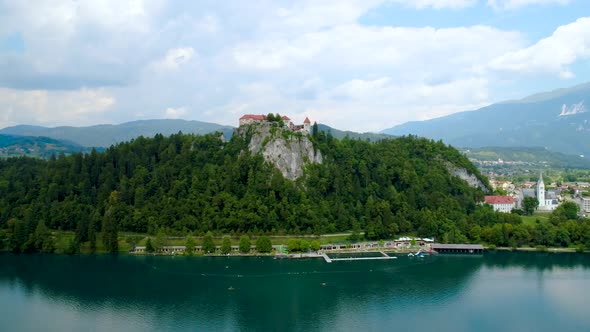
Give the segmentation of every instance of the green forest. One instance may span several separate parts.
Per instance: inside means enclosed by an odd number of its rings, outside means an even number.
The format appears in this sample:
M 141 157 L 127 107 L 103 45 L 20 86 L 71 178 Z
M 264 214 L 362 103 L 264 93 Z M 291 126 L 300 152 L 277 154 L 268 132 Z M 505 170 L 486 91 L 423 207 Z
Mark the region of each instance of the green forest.
M 487 185 L 487 179 L 457 150 L 440 142 L 410 136 L 371 142 L 347 138 L 339 140 L 315 127 L 311 139 L 324 156 L 324 163 L 308 165 L 303 176 L 293 183 L 260 156 L 248 152 L 249 135 L 234 135 L 228 142 L 218 134 L 199 136 L 179 133 L 169 136 L 142 137 L 112 146 L 104 151 L 55 156 L 48 160 L 20 157 L 0 160 L 0 238 L 5 248 L 14 252 L 52 252 L 55 248 L 54 230 L 75 231 L 74 247 L 85 243 L 94 249 L 99 240 L 107 251 L 116 252 L 120 232 L 201 236 L 206 233 L 236 235 L 321 234 L 348 231 L 358 234 L 362 230 L 367 240 L 391 238 L 403 234 L 435 238 L 440 242 L 484 242 L 502 246 L 528 244 L 568 246 L 590 244 L 590 229 L 588 220 L 573 218 L 569 212 L 543 222 L 525 224 L 519 215 L 494 213 L 489 206 L 481 206 L 484 193 L 449 173 L 447 163 L 466 169 Z

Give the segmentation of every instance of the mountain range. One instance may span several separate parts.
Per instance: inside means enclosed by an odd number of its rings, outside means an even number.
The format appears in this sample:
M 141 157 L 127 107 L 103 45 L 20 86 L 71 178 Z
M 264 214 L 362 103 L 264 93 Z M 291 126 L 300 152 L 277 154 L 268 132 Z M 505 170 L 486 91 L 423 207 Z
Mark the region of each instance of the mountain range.
M 506 147 L 525 148 L 536 147 L 538 153 L 555 152 L 573 155 L 590 155 L 590 114 L 587 104 L 590 100 L 590 82 L 574 87 L 536 94 L 523 99 L 497 103 L 472 111 L 462 112 L 430 120 L 410 122 L 386 129 L 379 133 L 360 133 L 339 130 L 322 124 L 318 125 L 319 130 L 331 133 L 333 137 L 340 139 L 347 137 L 364 140 L 375 141 L 393 136 L 415 135 L 443 141 L 458 148 Z M 134 121 L 115 125 L 107 124 L 84 127 L 76 127 L 64 126 L 51 128 L 39 126 L 21 125 L 0 129 L 0 134 L 15 136 L 31 136 L 22 146 L 12 142 L 12 150 L 4 149 L 4 156 L 21 154 L 39 156 L 62 152 L 66 153 L 80 151 L 84 148 L 91 147 L 105 148 L 115 144 L 131 140 L 139 136 L 152 137 L 159 133 L 167 136 L 178 132 L 197 134 L 204 134 L 214 132 L 222 132 L 226 138 L 230 138 L 236 128 L 213 123 L 175 119 L 155 119 Z M 44 137 L 37 143 L 48 148 L 46 154 L 30 148 L 34 137 Z M 48 145 L 47 138 L 55 140 Z
M 570 88 L 561 89 L 545 93 L 536 94 L 523 99 L 503 102 L 490 105 L 477 110 L 462 112 L 434 119 L 423 121 L 408 122 L 382 131 L 382 133 L 393 135 L 406 135 L 410 134 L 443 141 L 448 144 L 458 147 L 478 148 L 487 146 L 508 147 L 542 147 L 552 151 L 580 155 L 590 155 L 590 115 L 588 103 L 590 102 L 590 82 Z
M 480 148 L 463 148 L 459 149 L 466 157 L 481 161 L 496 161 L 500 159 L 506 161 L 518 161 L 539 164 L 544 164 L 551 167 L 558 168 L 590 169 L 590 158 L 567 154 L 551 151 L 541 147 L 484 147 Z
M 225 126 L 213 123 L 175 119 L 157 119 L 153 120 L 140 120 L 114 125 L 110 124 L 106 124 L 83 127 L 77 127 L 65 126 L 49 128 L 40 126 L 20 125 L 5 128 L 0 130 L 0 134 L 20 136 L 46 137 L 69 143 L 73 143 L 85 147 L 108 147 L 114 144 L 131 140 L 139 136 L 152 137 L 158 133 L 168 136 L 180 132 L 187 134 L 205 134 L 218 131 L 224 133 L 227 137 L 231 136 L 234 128 L 230 126 Z
M 72 152 L 82 151 L 84 147 L 100 147 L 105 148 L 118 143 L 125 142 L 140 136 L 149 137 L 159 134 L 166 136 L 180 132 L 188 134 L 204 134 L 221 131 L 228 140 L 234 132 L 234 127 L 205 122 L 176 119 L 154 119 L 152 120 L 141 120 L 118 124 L 107 124 L 82 127 L 63 126 L 59 127 L 49 127 L 25 125 L 19 125 L 0 129 L 0 135 L 8 135 L 14 139 L 21 136 L 21 139 L 13 142 L 31 142 L 35 141 L 44 142 L 48 139 L 53 139 L 52 143 L 55 147 L 61 143 L 62 147 L 54 151 L 62 150 Z M 389 135 L 376 133 L 359 133 L 335 129 L 319 123 L 318 130 L 331 133 L 333 137 L 340 139 L 347 137 L 358 139 L 374 141 L 390 137 Z

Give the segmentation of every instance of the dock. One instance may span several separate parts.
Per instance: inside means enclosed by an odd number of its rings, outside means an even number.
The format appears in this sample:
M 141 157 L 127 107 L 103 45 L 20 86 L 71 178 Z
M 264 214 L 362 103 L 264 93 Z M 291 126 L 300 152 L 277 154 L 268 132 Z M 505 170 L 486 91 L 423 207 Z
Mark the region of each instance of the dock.
M 397 257 L 388 255 L 382 251 L 378 251 L 382 254 L 382 256 L 370 257 L 357 257 L 335 258 L 331 258 L 326 255 L 328 254 L 322 253 L 321 255 L 327 263 L 331 263 L 337 261 L 350 261 L 371 260 L 382 260 L 393 259 L 397 259 Z

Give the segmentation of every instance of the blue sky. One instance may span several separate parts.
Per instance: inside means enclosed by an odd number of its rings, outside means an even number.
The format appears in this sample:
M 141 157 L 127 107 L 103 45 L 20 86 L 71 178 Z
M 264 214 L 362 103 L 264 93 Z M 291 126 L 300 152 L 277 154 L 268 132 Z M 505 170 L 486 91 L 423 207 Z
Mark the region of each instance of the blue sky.
M 236 125 L 241 114 L 279 112 L 301 122 L 305 117 L 337 128 L 358 131 L 377 131 L 408 121 L 423 120 L 481 107 L 496 102 L 590 81 L 590 0 L 407 0 L 189 1 L 148 0 L 120 1 L 115 0 L 89 1 L 0 0 L 0 127 L 18 124 L 57 125 L 86 125 L 158 118 L 182 118 Z

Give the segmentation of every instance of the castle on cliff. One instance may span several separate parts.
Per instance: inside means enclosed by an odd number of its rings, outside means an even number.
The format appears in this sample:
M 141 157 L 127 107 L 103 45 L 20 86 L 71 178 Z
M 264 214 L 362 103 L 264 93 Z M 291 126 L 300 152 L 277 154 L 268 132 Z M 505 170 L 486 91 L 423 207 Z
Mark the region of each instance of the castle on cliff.
M 240 117 L 239 122 L 239 127 L 256 123 L 269 123 L 277 120 L 274 119 L 269 119 L 267 115 L 261 115 L 247 114 Z M 303 124 L 297 125 L 294 124 L 289 117 L 285 116 L 280 117 L 286 127 L 296 132 L 301 132 L 305 134 L 310 133 L 310 127 L 311 123 L 308 117 L 306 117 Z

